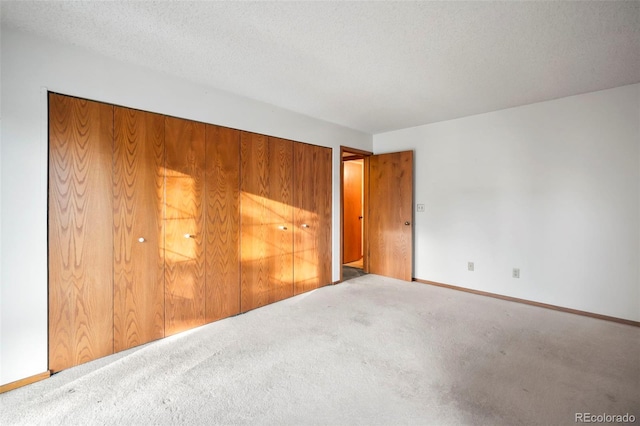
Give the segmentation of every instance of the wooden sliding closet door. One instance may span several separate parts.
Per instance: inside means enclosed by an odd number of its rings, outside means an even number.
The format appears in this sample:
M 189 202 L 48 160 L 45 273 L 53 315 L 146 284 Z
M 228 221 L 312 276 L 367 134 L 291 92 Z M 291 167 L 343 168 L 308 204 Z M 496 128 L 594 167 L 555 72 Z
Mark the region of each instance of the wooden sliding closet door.
M 269 207 L 268 202 L 269 193 L 268 156 L 268 137 L 254 133 L 241 132 L 241 213 L 240 217 L 241 225 L 241 311 L 245 312 L 269 303 L 269 266 L 267 258 L 270 254 L 270 246 L 268 228 Z
M 240 310 L 240 279 L 239 258 L 240 218 L 240 131 L 207 124 L 206 129 L 206 291 L 206 323 L 238 314 Z
M 292 275 L 293 271 L 292 194 L 292 142 L 251 133 L 241 132 L 241 308 L 243 312 L 289 297 L 293 295 Z
M 113 171 L 114 212 L 113 223 L 114 247 L 113 254 L 115 283 L 113 288 L 114 300 L 114 326 L 115 350 L 119 351 L 164 337 L 164 253 L 163 242 L 164 180 L 164 116 L 115 106 L 113 120 L 115 129 Z
M 331 255 L 332 183 L 332 149 L 300 143 L 294 143 L 294 207 L 294 283 L 295 295 L 304 292 L 329 284 L 332 280 L 331 269 Z
M 293 147 L 293 141 L 269 137 L 269 209 L 270 216 L 268 229 L 269 233 L 269 240 L 273 245 L 272 254 L 269 258 L 270 275 L 269 275 L 271 291 L 269 301 L 271 303 L 294 296 L 293 283 Z
M 112 194 L 113 110 L 112 106 L 50 93 L 49 98 L 49 218 L 48 228 L 49 260 L 49 369 L 57 371 L 113 353 L 112 230 Z
M 166 203 L 164 227 L 165 245 L 165 335 L 170 335 L 205 324 L 205 238 L 204 226 L 205 178 L 205 124 L 171 117 L 165 117 L 165 137 L 166 165 L 165 169 Z

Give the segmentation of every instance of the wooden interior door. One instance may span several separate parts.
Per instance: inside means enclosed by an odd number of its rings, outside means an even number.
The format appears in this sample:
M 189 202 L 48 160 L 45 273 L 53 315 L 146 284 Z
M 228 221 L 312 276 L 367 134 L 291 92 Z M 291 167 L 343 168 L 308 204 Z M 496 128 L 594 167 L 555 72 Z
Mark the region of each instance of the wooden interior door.
M 344 169 L 343 182 L 344 187 L 343 216 L 344 223 L 343 228 L 343 258 L 342 263 L 347 263 L 356 261 L 362 258 L 363 251 L 362 246 L 363 206 L 363 160 L 355 160 L 343 162 Z
M 210 322 L 238 314 L 240 310 L 240 270 L 239 264 L 240 214 L 240 131 L 212 125 L 206 125 L 206 293 L 206 321 Z
M 293 242 L 292 221 L 293 217 L 292 198 L 292 142 L 241 131 L 241 311 L 244 312 L 289 297 L 293 295 Z
M 164 337 L 164 248 L 163 244 L 164 180 L 164 116 L 115 106 L 113 116 L 114 130 L 113 190 L 114 200 L 113 220 L 114 254 L 114 340 L 115 352 Z
M 294 293 L 297 294 L 315 289 L 332 282 L 331 267 L 332 260 L 331 233 L 332 207 L 332 149 L 300 143 L 294 143 L 294 269 Z
M 206 166 L 205 143 L 205 124 L 172 117 L 165 117 L 165 217 L 164 221 L 165 293 L 165 335 L 170 335 L 205 324 L 205 178 Z
M 369 156 L 369 195 L 368 234 L 369 272 L 408 281 L 412 280 L 413 234 L 413 151 Z
M 49 217 L 48 227 L 49 275 L 49 370 L 57 371 L 113 353 L 113 275 L 112 252 L 113 247 L 112 216 L 113 106 L 50 93 L 49 98 Z

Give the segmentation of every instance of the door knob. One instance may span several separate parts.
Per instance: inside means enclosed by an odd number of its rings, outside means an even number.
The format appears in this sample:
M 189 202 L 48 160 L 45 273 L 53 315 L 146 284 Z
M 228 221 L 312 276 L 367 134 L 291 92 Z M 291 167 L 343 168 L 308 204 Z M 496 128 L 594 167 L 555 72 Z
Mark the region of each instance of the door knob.
M 279 226 L 278 228 L 281 230 L 287 230 L 287 227 L 285 226 Z
M 186 233 L 185 235 L 184 233 L 184 238 L 187 238 L 188 239 L 193 237 L 193 235 L 188 233 Z
M 408 221 L 407 220 L 404 224 L 407 226 L 409 226 L 411 223 Z
M 359 221 L 360 220 L 363 219 L 363 216 L 358 216 Z
M 138 242 L 142 243 L 145 242 L 145 238 L 141 237 L 139 239 L 138 237 Z
M 309 228 L 309 225 L 307 224 L 302 224 L 301 226 L 304 228 Z

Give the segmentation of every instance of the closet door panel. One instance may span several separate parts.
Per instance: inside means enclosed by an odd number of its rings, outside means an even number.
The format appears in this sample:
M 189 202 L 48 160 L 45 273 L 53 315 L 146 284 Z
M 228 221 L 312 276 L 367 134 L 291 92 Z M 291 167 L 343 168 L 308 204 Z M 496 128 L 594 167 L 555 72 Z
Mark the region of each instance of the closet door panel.
M 295 174 L 294 187 L 294 289 L 296 294 L 312 290 L 324 285 L 331 283 L 331 220 L 332 216 L 331 159 L 332 149 L 299 143 L 295 143 L 294 148 L 294 168 Z
M 293 169 L 293 141 L 269 137 L 269 183 L 268 212 L 269 216 L 268 237 L 272 245 L 269 258 L 269 303 L 281 300 L 293 296 Z
M 318 198 L 316 202 L 317 206 L 316 212 L 318 216 L 318 221 L 316 237 L 319 263 L 318 268 L 318 285 L 321 286 L 332 284 L 332 236 L 333 198 L 332 159 L 333 153 L 331 148 L 319 147 L 315 147 L 317 152 L 318 174 L 316 181 Z
M 171 117 L 165 117 L 165 148 L 166 156 L 165 179 L 166 201 L 164 227 L 165 251 L 165 335 L 170 335 L 205 324 L 205 249 L 204 216 L 206 160 L 205 151 L 205 124 Z
M 241 251 L 241 311 L 244 312 L 268 304 L 270 294 L 270 258 L 273 247 L 270 237 L 269 226 L 270 217 L 269 208 L 269 144 L 266 136 L 241 131 L 241 195 L 240 207 Z
M 207 124 L 206 129 L 206 297 L 206 321 L 210 322 L 238 314 L 240 310 L 240 249 L 239 245 L 240 233 L 240 131 Z
M 113 108 L 107 105 L 50 93 L 49 98 L 49 219 L 48 227 L 49 275 L 49 369 L 57 371 L 113 353 L 112 245 L 112 174 Z
M 115 350 L 119 351 L 164 337 L 164 259 L 163 238 L 164 184 L 164 116 L 120 107 L 114 107 L 114 125 L 115 129 L 113 170 L 114 174 L 114 219 L 113 223 L 114 243 L 114 326 Z

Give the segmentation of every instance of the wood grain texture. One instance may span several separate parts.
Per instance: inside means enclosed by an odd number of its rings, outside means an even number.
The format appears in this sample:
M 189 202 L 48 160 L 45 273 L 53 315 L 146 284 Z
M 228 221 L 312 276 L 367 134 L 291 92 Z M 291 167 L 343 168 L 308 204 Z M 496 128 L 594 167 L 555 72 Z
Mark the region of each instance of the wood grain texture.
M 243 312 L 293 296 L 293 231 L 292 227 L 293 213 L 292 176 L 293 142 L 281 139 L 243 132 L 241 136 L 241 308 Z
M 205 180 L 206 166 L 205 143 L 205 124 L 171 117 L 165 117 L 165 181 L 166 201 L 164 226 L 165 252 L 165 335 L 170 335 L 205 324 Z
M 113 353 L 113 349 L 112 212 L 113 107 L 98 103 L 49 93 L 49 216 L 48 220 L 49 282 L 49 368 L 54 372 Z
M 294 293 L 299 294 L 331 283 L 331 258 L 332 176 L 331 149 L 300 143 L 294 143 L 294 278 Z
M 362 246 L 363 204 L 362 200 L 363 194 L 363 160 L 358 161 L 348 161 L 344 162 L 344 173 L 343 177 L 344 187 L 344 199 L 343 204 L 344 214 L 343 231 L 344 235 L 343 240 L 343 258 L 342 263 L 354 262 L 362 257 Z
M 164 257 L 163 234 L 164 198 L 164 116 L 120 107 L 114 107 L 114 154 L 113 169 L 114 183 L 113 187 L 114 203 L 113 225 L 114 245 L 114 328 L 115 350 L 119 351 L 164 337 Z M 139 242 L 138 238 L 144 238 L 144 242 Z
M 363 210 L 365 214 L 363 226 L 363 232 L 364 236 L 363 241 L 363 257 L 364 273 L 370 273 L 369 264 L 369 251 L 369 218 L 366 216 L 370 209 L 370 171 L 370 156 L 367 156 L 363 159 L 364 163 L 364 178 L 363 182 L 364 186 L 364 201 Z
M 240 234 L 240 131 L 207 124 L 206 129 L 206 286 L 206 322 L 210 322 L 240 313 L 240 248 L 239 244 Z
M 293 142 L 288 140 L 269 137 L 269 198 L 268 202 L 269 220 L 269 241 L 273 246 L 269 257 L 269 265 L 270 291 L 269 304 L 284 299 L 294 295 L 293 280 L 293 197 Z
M 266 136 L 241 131 L 241 200 L 240 204 L 241 256 L 241 311 L 245 312 L 269 303 L 270 267 L 268 258 L 272 251 L 268 226 L 270 215 L 268 209 L 269 185 L 269 172 L 268 161 L 269 144 Z
M 317 188 L 318 199 L 317 203 L 318 207 L 317 211 L 319 224 L 316 236 L 317 246 L 317 254 L 319 259 L 318 278 L 318 287 L 332 284 L 332 264 L 333 260 L 332 239 L 333 203 L 333 173 L 332 169 L 333 157 L 333 152 L 331 148 L 316 147 L 317 154 L 318 174 L 316 182 Z
M 412 280 L 413 236 L 413 151 L 403 152 L 369 156 L 369 181 L 370 185 L 369 200 L 369 223 L 368 232 L 369 246 L 369 272 L 408 281 Z

